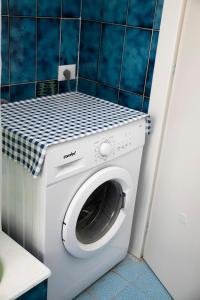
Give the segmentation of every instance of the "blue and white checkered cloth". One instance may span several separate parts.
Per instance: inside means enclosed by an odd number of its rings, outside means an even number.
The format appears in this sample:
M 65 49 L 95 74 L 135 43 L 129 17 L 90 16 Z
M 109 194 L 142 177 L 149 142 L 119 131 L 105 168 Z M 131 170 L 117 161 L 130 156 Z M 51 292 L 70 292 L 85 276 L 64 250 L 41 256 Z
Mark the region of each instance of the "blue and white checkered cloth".
M 41 171 L 46 153 L 47 147 L 87 136 L 121 126 L 139 120 L 137 119 L 146 118 L 146 131 L 149 135 L 151 128 L 151 123 L 149 115 L 103 100 L 77 92 L 62 94 L 58 95 L 10 103 L 6 105 L 2 105 L 2 149 L 3 153 L 26 168 L 36 178 Z

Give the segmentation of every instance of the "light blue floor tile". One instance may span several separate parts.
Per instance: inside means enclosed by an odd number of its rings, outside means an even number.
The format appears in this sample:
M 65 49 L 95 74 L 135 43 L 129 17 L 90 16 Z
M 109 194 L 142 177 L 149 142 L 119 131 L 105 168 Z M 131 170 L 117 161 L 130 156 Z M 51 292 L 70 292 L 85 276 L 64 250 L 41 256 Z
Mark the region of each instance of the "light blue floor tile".
M 112 272 L 110 272 L 108 273 L 100 279 L 88 289 L 89 293 L 96 299 L 101 300 L 108 300 L 114 297 L 126 287 L 128 283 L 124 280 L 118 275 Z
M 124 260 L 111 271 L 105 275 L 97 281 L 82 294 L 78 297 L 74 299 L 78 300 L 132 300 L 172 300 L 172 298 L 153 272 L 143 260 L 138 260 L 131 256 L 127 256 Z
M 150 271 L 140 276 L 135 282 L 134 280 L 133 286 L 144 292 L 145 294 L 149 296 L 149 299 L 156 300 L 161 300 L 159 299 L 166 300 L 172 300 L 171 296 L 169 295 L 167 291 L 152 271 Z
M 133 287 L 133 286 L 129 286 L 126 288 L 115 297 L 114 296 L 113 300 L 149 300 L 148 296 L 147 295 L 136 288 Z
M 75 298 L 73 299 L 76 300 L 94 300 L 94 298 L 90 296 L 87 292 L 84 292 Z
M 133 282 L 139 277 L 143 274 L 150 271 L 149 267 L 143 262 L 145 261 L 138 260 L 133 258 L 127 257 L 124 261 L 114 268 L 114 272 L 118 273 L 121 276 L 126 280 L 130 282 Z

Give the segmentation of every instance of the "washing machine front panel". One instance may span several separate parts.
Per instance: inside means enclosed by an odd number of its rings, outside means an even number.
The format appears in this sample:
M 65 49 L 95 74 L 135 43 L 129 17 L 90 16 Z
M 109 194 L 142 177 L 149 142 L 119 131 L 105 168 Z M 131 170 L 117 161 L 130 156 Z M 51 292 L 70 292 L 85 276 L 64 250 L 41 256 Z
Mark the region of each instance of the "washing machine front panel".
M 122 225 L 129 211 L 130 203 L 130 196 L 132 193 L 132 183 L 130 174 L 124 169 L 117 167 L 108 167 L 99 171 L 89 178 L 80 188 L 73 198 L 68 208 L 63 222 L 62 235 L 64 245 L 67 251 L 72 255 L 79 258 L 85 258 L 91 256 L 108 244 L 117 233 Z

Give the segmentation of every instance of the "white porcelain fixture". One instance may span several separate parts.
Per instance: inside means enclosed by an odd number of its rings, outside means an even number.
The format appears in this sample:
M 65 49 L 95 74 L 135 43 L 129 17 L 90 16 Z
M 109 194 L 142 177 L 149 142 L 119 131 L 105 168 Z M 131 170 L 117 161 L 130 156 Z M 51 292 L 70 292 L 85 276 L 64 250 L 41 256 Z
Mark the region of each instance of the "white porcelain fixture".
M 0 300 L 8 300 L 15 299 L 23 294 L 38 284 L 45 280 L 50 276 L 50 270 L 46 267 L 34 257 L 4 233 L 0 231 L 0 254 L 1 266 L 3 271 L 0 281 Z

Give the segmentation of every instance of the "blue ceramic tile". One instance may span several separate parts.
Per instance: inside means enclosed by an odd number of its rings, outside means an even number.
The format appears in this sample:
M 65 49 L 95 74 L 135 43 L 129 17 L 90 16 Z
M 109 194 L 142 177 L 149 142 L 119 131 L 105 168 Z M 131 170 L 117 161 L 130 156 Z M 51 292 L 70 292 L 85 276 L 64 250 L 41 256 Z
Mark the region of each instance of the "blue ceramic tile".
M 7 0 L 2 0 L 1 3 L 1 14 L 3 15 L 7 15 L 8 13 L 8 4 Z
M 35 83 L 32 83 L 28 84 L 14 85 L 10 87 L 11 97 L 11 101 L 13 102 L 19 100 L 23 100 L 35 98 Z
M 8 100 L 9 102 L 10 98 L 10 87 L 8 86 L 4 86 L 6 87 L 1 87 L 1 97 L 0 95 L 1 99 L 3 99 Z
M 16 299 L 19 300 L 46 300 L 47 298 L 47 282 L 46 281 L 42 283 L 41 283 L 27 292 L 23 295 Z
M 8 17 L 2 17 L 2 26 L 1 43 L 1 49 L 2 67 L 1 80 L 1 84 L 4 85 L 9 84 L 9 49 L 8 32 Z
M 112 272 L 109 272 L 92 285 L 88 290 L 91 295 L 100 300 L 107 300 L 112 298 L 118 294 L 120 292 L 127 286 L 127 282 L 121 278 L 121 277 L 116 274 Z
M 103 0 L 102 3 L 103 3 L 102 8 L 102 20 L 106 22 L 119 23 L 124 24 L 126 23 L 127 11 L 128 1 L 126 0 Z
M 157 6 L 156 11 L 154 25 L 154 29 L 158 29 L 160 28 L 160 24 L 162 15 L 163 6 L 164 0 L 158 0 L 157 2 Z
M 81 1 L 82 0 L 61 0 L 63 1 L 63 5 L 62 9 L 63 17 L 74 18 L 78 18 L 80 17 Z
M 100 33 L 100 24 L 99 24 L 95 22 L 90 22 L 84 21 L 82 22 L 81 33 L 80 54 L 80 60 L 79 73 L 81 77 L 85 77 L 89 79 L 96 80 L 97 78 L 98 59 L 99 55 Z
M 139 27 L 148 28 L 152 28 L 153 26 L 154 14 L 155 10 L 156 0 L 130 0 L 129 9 L 128 20 L 128 24 L 131 25 Z
M 147 265 L 143 261 L 132 258 L 127 257 L 127 258 L 115 267 L 114 270 L 117 273 L 122 277 L 128 281 L 130 282 L 134 282 L 138 277 L 145 273 L 150 271 L 150 270 Z M 142 101 L 142 97 L 140 97 L 140 95 L 138 100 L 137 98 L 138 96 L 136 95 L 132 95 L 132 99 L 130 95 L 130 101 L 130 102 L 135 100 L 136 104 L 139 99 L 139 104 L 140 106 Z M 125 97 L 129 97 L 128 94 L 129 93 L 122 93 L 121 97 L 125 99 L 127 98 Z M 126 99 L 129 100 L 128 98 Z
M 83 79 L 79 78 L 78 85 L 78 91 L 92 96 L 96 96 L 96 89 L 97 87 L 95 82 L 90 81 Z
M 143 97 L 141 96 L 136 95 L 128 92 L 124 92 L 120 91 L 119 98 L 119 104 L 133 109 L 141 111 L 142 109 Z M 133 270 L 132 268 L 131 266 L 131 270 Z M 128 267 L 127 270 L 128 272 Z
M 90 296 L 87 292 L 85 292 L 79 295 L 79 296 L 74 299 L 75 300 L 94 300 L 94 298 Z
M 38 16 L 53 17 L 60 17 L 61 15 L 61 0 L 57 1 L 53 0 L 43 1 L 45 0 L 37 0 L 38 4 Z
M 120 74 L 123 46 L 125 28 L 121 26 L 107 25 L 103 25 L 102 32 L 102 42 L 99 66 L 98 80 L 102 83 L 104 83 L 112 86 L 113 87 L 118 87 L 119 85 Z
M 37 67 L 37 80 L 49 80 L 56 79 L 58 75 L 59 53 L 60 28 L 60 24 L 59 20 L 53 19 L 38 19 L 38 40 Z
M 160 300 L 158 299 L 167 300 L 172 300 L 171 296 L 169 295 L 167 291 L 151 270 L 140 277 L 135 281 L 133 285 L 134 287 L 139 289 L 145 293 L 149 298 L 149 299 Z
M 65 81 L 60 81 L 59 84 L 59 93 L 64 93 L 72 91 L 76 91 L 76 80 L 70 80 L 69 82 Z
M 102 4 L 102 0 L 92 0 L 92 3 L 91 0 L 82 0 L 82 18 L 86 20 L 100 20 L 101 18 L 101 14 L 102 8 L 101 10 Z
M 142 111 L 145 113 L 148 113 L 149 105 L 149 98 L 144 98 Z
M 127 31 L 126 41 L 124 55 L 124 59 L 123 63 L 122 72 L 121 88 L 125 90 L 132 91 L 139 94 L 143 94 L 144 90 L 144 86 L 146 74 L 147 65 L 148 61 L 149 49 L 151 36 L 151 32 L 147 30 L 128 28 Z
M 11 16 L 36 16 L 36 0 L 22 0 L 18 1 L 14 0 L 9 0 L 9 12 Z
M 11 67 L 11 83 L 18 83 L 34 81 L 35 79 L 35 67 L 36 45 L 36 20 L 28 18 L 10 18 L 10 45 Z
M 79 37 L 79 32 L 80 22 L 77 20 L 62 20 L 62 38 L 61 53 L 60 64 L 62 65 L 73 64 L 77 64 L 78 55 Z
M 119 90 L 115 89 L 102 85 L 98 85 L 97 90 L 97 97 L 101 98 L 102 99 L 110 101 L 114 103 L 118 103 L 118 91 Z
M 89 0 L 83 0 L 82 11 L 82 18 L 86 20 L 98 20 L 96 21 L 102 20 L 106 22 L 121 23 L 125 24 L 126 20 L 127 12 L 128 0 L 117 0 L 119 1 L 113 0 L 108 1 L 106 0 L 93 0 L 91 6 L 91 1 Z
M 154 31 L 153 35 L 152 44 L 150 55 L 147 78 L 145 90 L 145 95 L 149 97 L 150 96 L 152 81 L 154 68 L 155 62 L 156 53 L 158 40 L 158 32 Z
M 148 296 L 143 292 L 136 288 L 132 286 L 128 286 L 115 297 L 111 299 L 116 300 L 150 300 Z M 153 300 L 152 298 L 151 300 Z
M 36 84 L 36 96 L 39 97 L 47 96 L 52 95 L 58 94 L 58 81 L 56 80 L 50 80 L 52 81 L 48 81 L 38 82 Z

